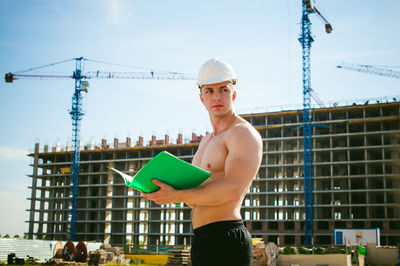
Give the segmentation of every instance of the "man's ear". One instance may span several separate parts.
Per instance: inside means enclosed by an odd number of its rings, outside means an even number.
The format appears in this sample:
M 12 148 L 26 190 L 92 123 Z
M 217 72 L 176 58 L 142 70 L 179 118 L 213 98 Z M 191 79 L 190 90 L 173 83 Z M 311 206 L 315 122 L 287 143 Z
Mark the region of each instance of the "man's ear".
M 236 90 L 234 90 L 232 95 L 232 99 L 234 102 L 237 96 L 237 94 Z
M 202 98 L 202 93 L 200 92 L 199 96 L 202 103 L 204 103 L 203 96 Z

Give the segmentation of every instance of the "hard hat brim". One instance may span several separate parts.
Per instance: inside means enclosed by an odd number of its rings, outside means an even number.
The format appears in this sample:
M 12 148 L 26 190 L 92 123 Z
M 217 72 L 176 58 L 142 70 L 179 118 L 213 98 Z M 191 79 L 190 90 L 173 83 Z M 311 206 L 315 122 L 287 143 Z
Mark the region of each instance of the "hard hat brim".
M 214 78 L 206 80 L 201 82 L 200 82 L 195 83 L 199 86 L 207 85 L 212 84 L 220 83 L 222 82 L 235 80 L 237 79 L 235 76 L 234 78 L 224 79 L 218 78 Z

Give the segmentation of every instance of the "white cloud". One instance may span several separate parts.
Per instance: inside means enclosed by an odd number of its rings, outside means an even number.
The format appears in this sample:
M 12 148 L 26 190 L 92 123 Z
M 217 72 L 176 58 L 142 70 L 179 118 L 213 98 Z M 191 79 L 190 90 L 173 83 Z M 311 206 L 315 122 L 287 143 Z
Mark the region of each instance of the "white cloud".
M 16 148 L 12 147 L 0 146 L 0 159 L 13 160 L 26 160 L 27 158 L 28 151 L 24 149 Z
M 110 0 L 106 1 L 106 9 L 107 14 L 106 21 L 109 24 L 115 25 L 119 25 L 123 23 L 123 22 L 127 20 L 128 14 L 127 12 L 128 10 L 126 1 L 122 0 Z

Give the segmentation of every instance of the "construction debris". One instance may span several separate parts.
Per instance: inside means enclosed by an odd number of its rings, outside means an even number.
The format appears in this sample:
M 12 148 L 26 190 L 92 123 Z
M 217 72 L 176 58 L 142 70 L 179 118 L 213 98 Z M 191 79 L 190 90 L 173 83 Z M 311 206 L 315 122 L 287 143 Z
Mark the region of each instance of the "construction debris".
M 65 261 L 74 261 L 76 256 L 76 249 L 74 243 L 71 241 L 69 241 L 64 245 L 62 257 Z
M 87 262 L 91 265 L 101 265 L 106 264 L 107 258 L 108 257 L 105 251 L 97 250 L 89 253 L 89 262 Z
M 59 265 L 69 265 L 67 264 L 76 265 L 106 265 L 107 263 L 116 264 L 128 264 L 132 261 L 129 259 L 125 259 L 123 249 L 118 247 L 113 247 L 108 244 L 102 244 L 98 250 L 87 252 L 88 250 L 85 242 L 80 242 L 75 246 L 73 242 L 69 241 L 63 246 L 60 240 L 55 246 L 53 253 L 53 258 L 44 264 Z
M 85 266 L 89 265 L 86 263 L 82 263 L 71 261 L 66 261 L 62 259 L 58 258 L 52 258 L 54 259 L 47 260 L 44 262 L 38 262 L 38 264 L 43 265 L 58 265 L 63 266 L 67 265 L 80 266 Z
M 169 250 L 168 253 L 173 255 L 173 257 L 169 257 L 168 260 L 167 264 L 164 266 L 179 265 L 184 265 L 191 266 L 190 254 L 190 250 Z
M 266 249 L 266 245 L 262 239 L 263 238 L 254 238 L 253 241 L 253 259 L 252 266 L 263 266 L 267 265 L 268 260 L 267 255 L 265 249 Z
M 104 265 L 108 263 L 115 264 L 128 264 L 130 263 L 130 259 L 125 259 L 123 249 L 118 247 L 112 247 L 111 245 L 107 244 L 102 244 L 98 250 L 89 252 L 89 260 L 88 264 L 91 265 Z
M 53 250 L 53 258 L 62 258 L 63 256 L 63 251 L 64 247 L 61 241 L 57 241 L 57 242 L 54 247 Z
M 87 247 L 86 246 L 84 242 L 81 241 L 77 244 L 76 248 L 76 252 L 75 261 L 78 262 L 86 262 L 88 257 Z
M 268 242 L 266 246 L 265 250 L 267 257 L 267 265 L 270 266 L 276 266 L 277 264 L 278 259 L 279 255 L 279 249 L 277 245 L 273 242 Z
M 253 238 L 253 261 L 252 266 L 276 266 L 277 264 L 278 254 L 279 250 L 276 244 L 272 242 L 265 244 L 262 238 Z
M 16 257 L 16 254 L 14 253 L 10 253 L 9 255 L 8 253 L 7 264 L 11 265 L 10 264 L 22 265 L 25 264 L 25 260 L 24 258 L 20 258 Z

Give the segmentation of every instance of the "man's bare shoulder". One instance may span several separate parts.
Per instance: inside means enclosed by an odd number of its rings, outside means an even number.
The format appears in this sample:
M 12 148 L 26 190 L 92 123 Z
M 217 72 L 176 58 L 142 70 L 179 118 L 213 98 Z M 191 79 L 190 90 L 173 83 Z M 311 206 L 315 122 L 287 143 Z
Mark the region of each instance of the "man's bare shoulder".
M 249 145 L 249 144 L 258 146 L 262 147 L 262 140 L 261 136 L 257 130 L 248 122 L 242 118 L 238 116 L 238 121 L 229 129 L 226 135 L 226 139 L 228 143 L 230 142 L 235 143 L 236 146 L 239 142 L 240 143 L 242 144 L 239 146 L 245 145 Z
M 231 127 L 228 134 L 234 137 L 241 137 L 245 135 L 250 138 L 256 140 L 261 141 L 261 137 L 258 131 L 247 121 L 242 118 L 238 117 L 238 122 L 237 122 Z

